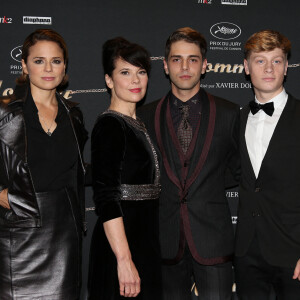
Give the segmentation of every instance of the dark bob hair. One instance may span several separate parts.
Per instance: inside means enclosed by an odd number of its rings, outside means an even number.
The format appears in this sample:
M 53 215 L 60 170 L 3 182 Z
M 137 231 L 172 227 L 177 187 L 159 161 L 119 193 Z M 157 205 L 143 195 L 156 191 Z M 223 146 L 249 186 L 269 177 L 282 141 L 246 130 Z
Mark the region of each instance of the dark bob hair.
M 118 37 L 108 40 L 104 43 L 102 48 L 103 52 L 102 54 L 102 58 L 104 73 L 111 77 L 112 73 L 115 68 L 115 61 L 119 58 L 137 67 L 142 68 L 146 70 L 147 74 L 149 74 L 151 68 L 151 64 L 149 54 L 145 48 L 137 44 L 132 43 L 128 41 L 122 37 Z
M 27 63 L 27 59 L 29 55 L 30 48 L 40 41 L 48 41 L 56 43 L 62 50 L 63 52 L 63 57 L 65 65 L 67 65 L 68 59 L 68 52 L 66 44 L 62 36 L 55 31 L 51 29 L 37 29 L 28 36 L 25 40 L 22 47 L 22 59 L 23 59 L 25 63 Z M 23 75 L 16 79 L 18 84 L 22 84 L 28 81 L 29 80 L 27 75 L 25 74 L 21 74 Z M 67 76 L 66 74 L 60 85 L 61 86 L 65 85 L 66 84 L 68 80 Z

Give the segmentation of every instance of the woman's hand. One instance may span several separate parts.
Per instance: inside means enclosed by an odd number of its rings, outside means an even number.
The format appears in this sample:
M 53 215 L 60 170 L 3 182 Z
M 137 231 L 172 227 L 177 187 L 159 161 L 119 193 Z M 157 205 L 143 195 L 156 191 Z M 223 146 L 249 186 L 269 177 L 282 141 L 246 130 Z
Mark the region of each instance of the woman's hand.
M 123 217 L 117 217 L 119 218 L 112 219 L 103 223 L 105 233 L 112 249 L 116 257 L 117 261 L 117 268 L 118 276 L 120 291 L 120 295 L 126 297 L 136 297 L 140 293 L 141 287 L 141 281 L 137 270 L 132 260 L 132 258 L 124 228 Z
M 294 272 L 293 279 L 298 279 L 300 282 L 300 258 L 297 262 Z
M 10 209 L 10 207 L 8 199 L 8 189 L 5 189 L 1 191 L 0 194 L 0 205 L 5 208 Z
M 135 297 L 140 293 L 141 287 L 141 281 L 137 270 L 132 260 L 130 258 L 124 260 L 118 261 L 118 267 L 117 265 L 120 291 L 120 295 L 126 297 Z

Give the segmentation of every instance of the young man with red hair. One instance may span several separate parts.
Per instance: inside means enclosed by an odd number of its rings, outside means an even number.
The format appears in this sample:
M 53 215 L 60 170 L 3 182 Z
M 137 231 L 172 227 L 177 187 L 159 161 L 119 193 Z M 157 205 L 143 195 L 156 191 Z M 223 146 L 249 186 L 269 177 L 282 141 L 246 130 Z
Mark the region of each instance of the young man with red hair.
M 240 198 L 236 239 L 235 263 L 237 291 L 240 300 L 268 300 L 272 287 L 280 300 L 300 300 L 300 172 L 300 102 L 284 90 L 283 83 L 288 69 L 288 57 L 291 47 L 290 41 L 277 31 L 269 30 L 263 30 L 252 35 L 245 44 L 245 58 L 244 63 L 246 75 L 250 75 L 256 99 L 241 111 L 241 139 L 240 143 L 242 172 L 240 187 Z

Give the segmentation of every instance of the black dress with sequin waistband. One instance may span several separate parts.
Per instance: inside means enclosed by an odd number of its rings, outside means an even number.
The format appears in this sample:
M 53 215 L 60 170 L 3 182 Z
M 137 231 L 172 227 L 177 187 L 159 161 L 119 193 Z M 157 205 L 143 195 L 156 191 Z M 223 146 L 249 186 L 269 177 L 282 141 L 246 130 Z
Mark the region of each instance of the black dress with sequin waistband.
M 109 245 L 103 229 L 103 222 L 119 217 L 123 217 L 126 235 L 129 245 L 132 257 L 141 278 L 141 292 L 136 299 L 160 299 L 161 276 L 160 271 L 160 256 L 158 230 L 158 198 L 160 193 L 158 160 L 155 150 L 143 124 L 139 119 L 136 120 L 113 111 L 107 111 L 98 118 L 92 134 L 92 162 L 94 197 L 96 212 L 99 217 L 94 229 L 91 245 L 89 277 L 89 299 L 105 300 L 124 299 L 119 294 L 119 287 L 116 258 Z

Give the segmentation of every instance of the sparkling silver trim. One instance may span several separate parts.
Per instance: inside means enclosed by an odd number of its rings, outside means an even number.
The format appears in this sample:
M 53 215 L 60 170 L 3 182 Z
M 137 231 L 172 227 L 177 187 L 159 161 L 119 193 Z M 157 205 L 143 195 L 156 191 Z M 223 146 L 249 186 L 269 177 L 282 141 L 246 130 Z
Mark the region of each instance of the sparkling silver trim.
M 157 184 L 145 184 L 135 185 L 121 184 L 121 189 L 120 187 L 121 193 L 121 200 L 137 200 L 135 201 L 143 200 L 147 200 L 158 199 L 161 191 L 161 186 Z
M 159 197 L 161 189 L 160 182 L 160 172 L 157 154 L 153 144 L 144 124 L 140 118 L 134 119 L 130 117 L 116 111 L 111 110 L 107 110 L 102 114 L 114 114 L 122 118 L 126 122 L 133 127 L 142 132 L 143 132 L 151 148 L 154 160 L 155 167 L 155 171 L 154 184 L 145 184 L 135 185 L 121 184 L 121 200 L 141 200 L 156 199 Z

